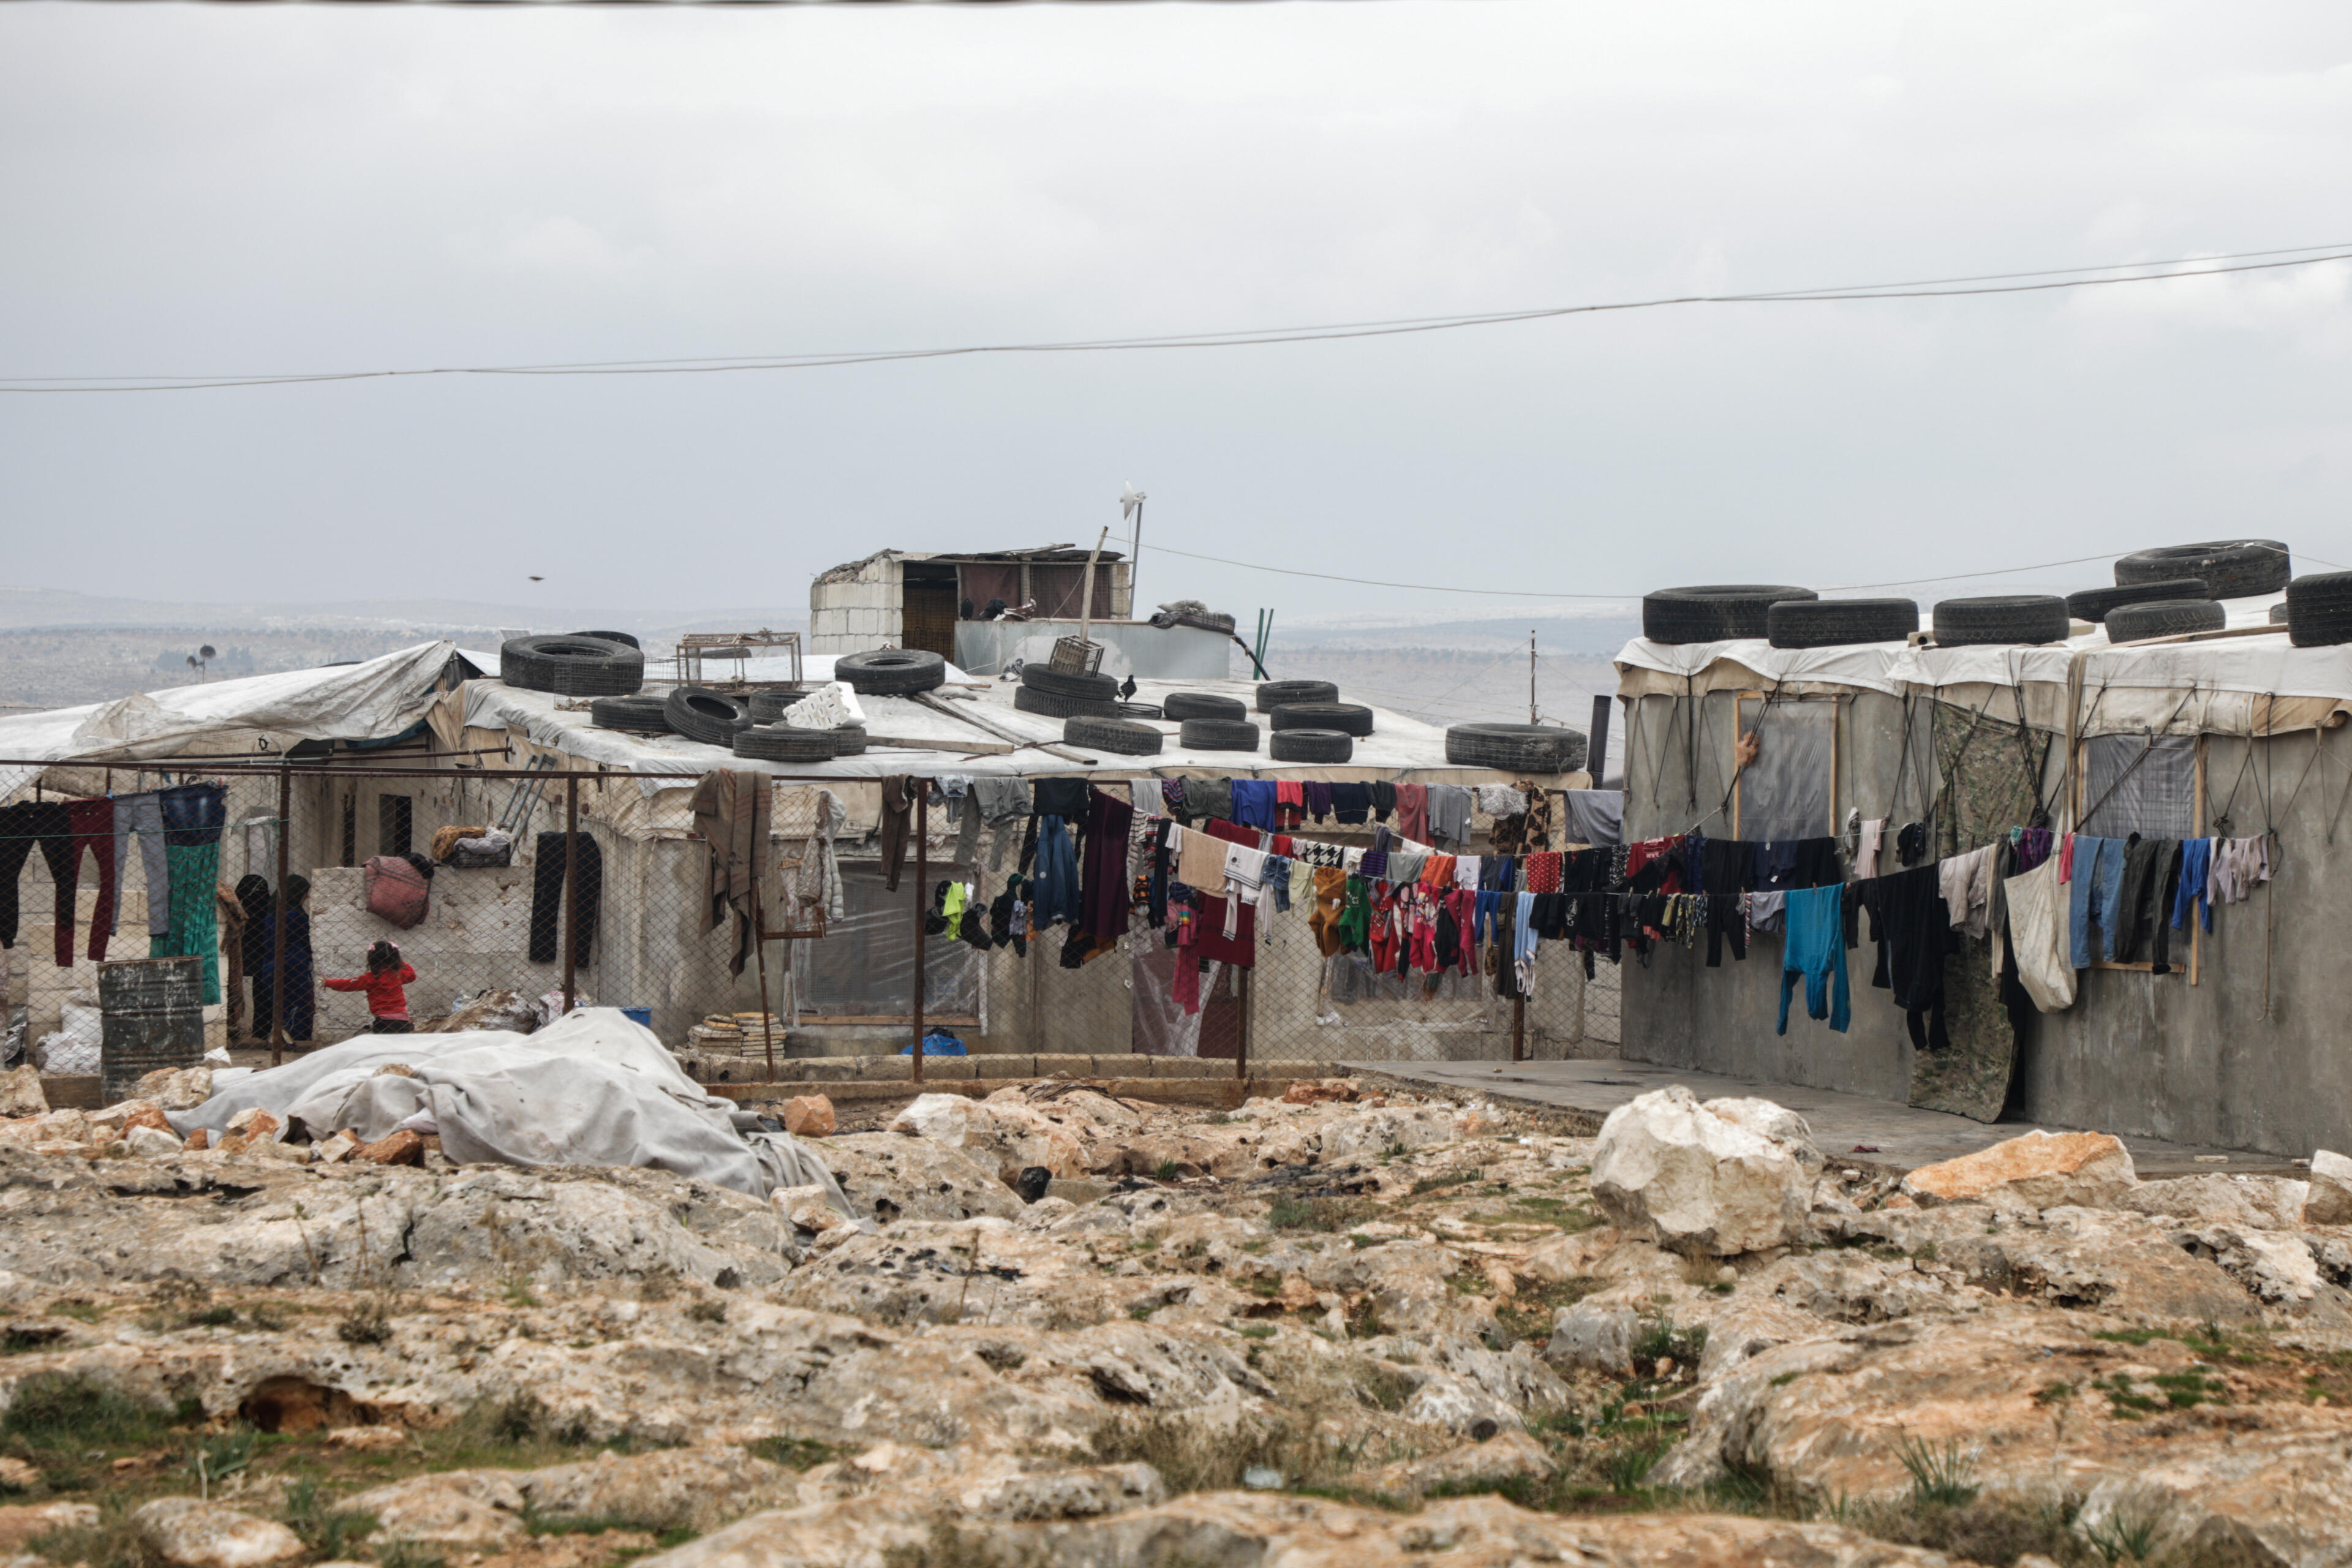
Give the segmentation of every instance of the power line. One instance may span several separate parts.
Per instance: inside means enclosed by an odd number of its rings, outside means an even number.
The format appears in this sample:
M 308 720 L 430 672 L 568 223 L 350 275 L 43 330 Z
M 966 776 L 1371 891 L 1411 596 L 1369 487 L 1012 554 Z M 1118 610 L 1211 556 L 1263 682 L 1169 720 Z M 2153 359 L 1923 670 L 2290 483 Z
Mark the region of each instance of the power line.
M 982 355 L 1117 352 L 1255 346 L 1402 335 L 1532 321 L 1577 315 L 1707 304 L 1810 303 L 2011 294 L 2295 268 L 2352 258 L 2352 241 L 2332 245 L 2160 261 L 1904 282 L 1732 294 L 1673 296 L 1645 300 L 1308 326 L 921 349 L 610 362 L 588 362 L 282 374 L 112 376 L 19 376 L 0 378 L 0 393 L 72 393 L 184 391 L 366 380 L 469 375 L 544 376 L 696 374 L 765 370 L 801 370 Z

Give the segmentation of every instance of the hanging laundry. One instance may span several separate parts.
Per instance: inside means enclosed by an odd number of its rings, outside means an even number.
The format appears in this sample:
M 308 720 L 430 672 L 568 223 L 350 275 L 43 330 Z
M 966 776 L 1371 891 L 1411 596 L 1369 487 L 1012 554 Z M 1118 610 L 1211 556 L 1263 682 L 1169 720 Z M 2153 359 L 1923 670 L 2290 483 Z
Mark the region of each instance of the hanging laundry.
M 1369 784 L 1339 783 L 1329 785 L 1331 804 L 1336 819 L 1341 825 L 1362 825 L 1367 821 L 1370 797 Z
M 878 847 L 887 890 L 896 891 L 901 875 L 911 822 L 912 793 L 920 784 L 905 775 L 885 775 L 881 780 L 878 832 Z
M 1565 791 L 1568 839 L 1598 847 L 1615 846 L 1622 842 L 1622 821 L 1624 792 L 1621 790 L 1584 790 Z
M 1220 778 L 1193 778 L 1186 781 L 1186 795 L 1188 807 L 1196 818 L 1230 820 L 1233 816 L 1232 780 Z
M 1042 815 L 1035 818 L 1037 827 L 1036 874 L 1034 879 L 1031 926 L 1033 934 L 1059 922 L 1083 920 L 1083 900 L 1076 849 L 1072 845 L 1065 819 L 1056 815 Z
M 201 962 L 203 1001 L 208 1005 L 222 1002 L 218 945 L 217 879 L 221 836 L 226 826 L 226 789 L 219 784 L 184 784 L 159 792 L 171 888 L 169 929 L 163 938 L 151 937 L 149 957 L 196 956 Z M 70 926 L 70 905 L 63 918 Z M 70 885 L 60 891 L 70 898 Z
M 1268 832 L 1276 827 L 1276 784 L 1275 781 L 1253 779 L 1234 779 L 1230 781 L 1233 821 Z
M 2180 841 L 2168 839 L 2144 839 L 2127 845 L 2117 900 L 2118 915 L 2115 946 L 2116 962 L 2137 963 L 2144 947 L 2155 973 L 2169 973 L 2170 913 L 2181 858 Z
M 2184 929 L 2200 910 L 2205 931 L 2211 931 L 2211 909 L 2208 890 L 2214 840 L 2200 838 L 2183 841 L 2178 887 L 2171 912 L 2171 925 L 2176 929 Z
M 1777 1033 L 1786 1035 L 1790 999 L 1801 976 L 1804 980 L 1808 1016 L 1828 1020 L 1833 1032 L 1846 1032 L 1850 1017 L 1843 916 L 1843 886 L 1790 890 L 1786 897 L 1787 940 L 1785 943 Z
M 1855 873 L 1858 878 L 1873 878 L 1879 873 L 1879 863 L 1886 819 L 1864 819 L 1860 823 L 1855 862 Z
M 1473 795 L 1468 786 L 1447 784 L 1428 785 L 1429 836 L 1434 845 L 1459 849 L 1470 842 L 1472 834 Z
M 2267 835 L 2216 839 L 2208 878 L 2213 899 L 2226 904 L 2236 904 L 2250 897 L 2255 885 L 2273 879 Z
M 1223 840 L 1197 829 L 1175 829 L 1180 837 L 1174 875 L 1177 880 L 1207 895 L 1220 894 L 1225 890 L 1225 853 L 1229 846 Z
M 1417 841 L 1427 839 L 1430 836 L 1428 819 L 1428 790 L 1426 785 L 1407 783 L 1395 785 L 1397 830 L 1403 837 Z
M 1906 868 L 1917 866 L 1927 853 L 1927 824 L 1916 821 L 1905 825 L 1899 829 L 1896 837 L 1897 857 L 1900 864 Z
M 2059 867 L 2054 859 L 2045 858 L 2036 868 L 2004 880 L 2010 941 L 2021 983 L 2039 1012 L 2060 1012 L 2073 1005 L 2076 997 L 2076 974 L 2071 960 L 2067 893 L 2058 879 Z
M 1328 818 L 1333 805 L 1332 784 L 1318 781 L 1305 781 L 1302 785 L 1306 813 L 1314 822 L 1322 823 Z
M 1302 826 L 1305 816 L 1305 784 L 1297 781 L 1280 781 L 1276 785 L 1276 827 L 1282 829 L 1293 829 Z
M 2120 898 L 2126 847 L 2124 841 L 2077 834 L 2073 837 L 2069 922 L 2072 963 L 2076 969 L 2084 969 L 2099 961 L 2113 961 L 2116 955 L 2115 932 L 2122 919 Z M 2091 931 L 2095 925 L 2099 932 L 2099 943 L 2095 951 Z
M 1388 822 L 1396 806 L 1397 790 L 1395 784 L 1385 781 L 1374 781 L 1368 785 L 1370 810 L 1375 822 L 1384 824 Z
M 1777 931 L 1781 930 L 1786 894 L 1779 891 L 1762 892 L 1745 894 L 1751 930 L 1761 931 Z
M 1938 862 L 1939 887 L 1949 909 L 1949 923 L 1973 938 L 1986 938 L 1992 890 L 1994 847 L 1990 846 Z
M 1945 1050 L 1950 1044 L 1945 1025 L 1944 968 L 1946 956 L 1955 949 L 1948 905 L 1943 896 L 1938 868 L 1928 864 L 1857 885 L 1873 919 L 1873 938 L 1878 949 L 1872 986 L 1892 990 L 1894 1002 L 1904 1009 L 1910 1039 L 1916 1049 Z
M 1162 794 L 1161 781 L 1156 778 L 1142 778 L 1129 781 L 1129 795 L 1130 804 L 1139 816 L 1163 816 L 1167 815 Z
M 109 938 L 115 929 L 119 871 L 114 858 L 114 809 L 110 797 L 68 801 L 67 808 L 72 838 L 72 868 L 68 882 L 78 889 L 81 860 L 86 851 L 93 860 L 98 877 L 98 893 L 91 918 L 88 956 L 94 961 L 105 960 Z M 58 923 L 57 949 L 60 966 L 71 964 L 73 930 L 70 918 Z
M 1477 809 L 1491 817 L 1501 818 L 1524 816 L 1528 809 L 1527 795 L 1521 791 L 1502 784 L 1482 784 L 1475 787 Z
M 1102 790 L 1091 789 L 1088 794 L 1078 922 L 1098 945 L 1112 943 L 1128 931 L 1132 911 L 1132 879 L 1127 867 L 1133 812 L 1132 805 Z
M 1517 904 L 1513 912 L 1512 966 L 1518 991 L 1523 994 L 1532 991 L 1533 969 L 1537 957 L 1538 932 L 1533 922 L 1534 894 L 1522 892 L 1517 895 Z

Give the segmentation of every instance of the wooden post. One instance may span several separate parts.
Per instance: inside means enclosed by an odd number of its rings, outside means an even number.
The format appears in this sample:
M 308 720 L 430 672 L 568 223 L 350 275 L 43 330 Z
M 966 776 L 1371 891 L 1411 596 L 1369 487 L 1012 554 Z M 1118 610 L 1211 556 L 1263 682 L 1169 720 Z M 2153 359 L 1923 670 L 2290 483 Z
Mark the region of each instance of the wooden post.
M 918 791 L 916 807 L 916 886 L 914 941 L 912 1077 L 916 1083 L 923 1082 L 926 994 L 927 990 L 926 949 L 929 890 L 928 837 L 928 799 L 930 783 L 926 779 L 911 779 L 908 785 Z
M 285 940 L 290 837 L 290 763 L 281 756 L 278 805 L 277 890 L 273 924 L 272 986 L 274 991 L 271 1040 L 271 1060 L 273 1068 L 282 1063 L 286 1032 L 286 986 Z M 125 868 L 117 865 L 116 875 L 120 877 Z
M 578 914 L 577 819 L 578 777 L 568 776 L 567 784 L 564 884 L 565 891 L 562 920 L 562 988 L 564 1010 L 567 1015 L 574 1005 L 576 992 L 576 935 Z
M 1523 994 L 1514 997 L 1511 1060 L 1517 1062 L 1525 1059 L 1525 1014 L 1526 1001 Z

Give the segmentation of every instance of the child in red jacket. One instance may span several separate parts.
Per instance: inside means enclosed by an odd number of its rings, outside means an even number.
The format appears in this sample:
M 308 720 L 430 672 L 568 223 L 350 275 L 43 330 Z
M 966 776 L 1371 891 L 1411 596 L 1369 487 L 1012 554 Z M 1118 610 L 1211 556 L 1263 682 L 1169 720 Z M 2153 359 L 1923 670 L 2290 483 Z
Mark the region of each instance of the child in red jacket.
M 403 987 L 417 979 L 416 971 L 404 961 L 397 946 L 390 942 L 380 940 L 371 948 L 367 956 L 368 972 L 363 975 L 347 979 L 326 978 L 322 983 L 330 991 L 366 993 L 372 1018 L 372 1033 L 394 1034 L 414 1032 Z

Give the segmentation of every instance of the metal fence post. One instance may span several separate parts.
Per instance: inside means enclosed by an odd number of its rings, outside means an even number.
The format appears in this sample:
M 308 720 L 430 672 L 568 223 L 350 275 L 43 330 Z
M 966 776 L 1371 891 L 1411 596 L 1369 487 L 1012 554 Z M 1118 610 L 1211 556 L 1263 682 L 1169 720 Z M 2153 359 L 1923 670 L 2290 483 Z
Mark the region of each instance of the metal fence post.
M 1525 1059 L 1525 1030 L 1526 999 L 1523 993 L 1514 997 L 1511 1060 L 1517 1062 Z
M 273 921 L 271 1066 L 281 1065 L 286 1038 L 286 992 L 285 936 L 288 910 L 287 889 L 289 877 L 290 826 L 290 763 L 281 756 L 278 801 L 277 889 Z M 117 867 L 118 876 L 124 868 Z
M 564 1011 L 567 1015 L 574 1007 L 576 990 L 576 936 L 578 918 L 578 868 L 577 863 L 578 779 L 576 773 L 567 776 L 564 885 L 565 889 L 562 920 L 562 992 Z
M 1252 1030 L 1250 978 L 1253 972 L 1247 968 L 1234 968 L 1232 972 L 1236 996 L 1236 1079 L 1245 1083 L 1249 1076 L 1248 1066 Z M 1231 896 L 1239 898 L 1237 889 Z M 1185 961 L 1180 952 L 1180 962 Z
M 917 1083 L 923 1082 L 925 1019 L 927 985 L 926 949 L 929 885 L 928 840 L 929 780 L 909 780 L 909 785 L 918 791 L 916 805 L 916 884 L 912 999 L 913 1038 L 912 1050 L 912 1079 Z

